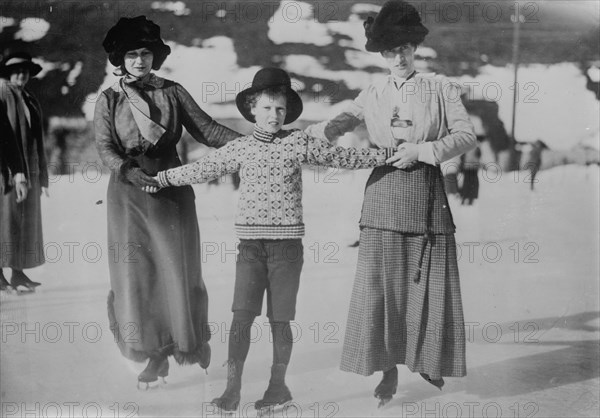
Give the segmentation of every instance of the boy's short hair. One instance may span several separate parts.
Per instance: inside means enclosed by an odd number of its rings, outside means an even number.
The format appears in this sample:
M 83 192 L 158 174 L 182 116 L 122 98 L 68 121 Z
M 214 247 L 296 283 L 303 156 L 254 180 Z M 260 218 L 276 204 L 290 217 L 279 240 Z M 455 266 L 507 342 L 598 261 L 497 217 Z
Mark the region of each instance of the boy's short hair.
M 244 106 L 249 113 L 251 108 L 256 105 L 256 103 L 262 94 L 266 94 L 272 96 L 280 95 L 287 98 L 286 90 L 286 86 L 277 86 L 271 87 L 250 94 L 245 97 Z M 287 109 L 287 99 L 286 101 L 286 111 Z

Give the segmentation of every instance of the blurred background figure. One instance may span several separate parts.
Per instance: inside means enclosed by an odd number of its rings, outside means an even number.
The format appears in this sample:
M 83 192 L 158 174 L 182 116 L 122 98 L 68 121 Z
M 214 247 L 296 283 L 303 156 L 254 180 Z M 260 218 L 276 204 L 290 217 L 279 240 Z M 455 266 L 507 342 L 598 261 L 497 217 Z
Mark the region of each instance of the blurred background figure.
M 530 178 L 530 190 L 534 190 L 534 186 L 536 182 L 536 176 L 540 168 L 542 161 L 542 152 L 546 149 L 548 149 L 547 145 L 541 140 L 536 140 L 532 145 L 531 150 L 530 157 L 528 165 L 531 173 Z
M 0 259 L 0 267 L 12 269 L 10 286 L 17 290 L 18 286 L 23 286 L 31 291 L 41 284 L 29 279 L 22 270 L 39 266 L 44 263 L 40 194 L 44 191 L 47 196 L 48 176 L 44 145 L 43 122 L 41 109 L 37 100 L 26 87 L 29 80 L 41 71 L 41 67 L 33 62 L 30 54 L 19 52 L 7 56 L 0 65 L 0 141 L 1 145 L 0 218 L 0 244 L 2 248 Z M 0 290 L 8 290 L 9 284 L 0 269 Z
M 480 165 L 481 152 L 480 148 L 475 148 L 462 155 L 460 161 L 461 159 L 460 171 L 463 175 L 462 184 L 458 190 L 459 196 L 460 194 L 461 204 L 466 205 L 473 205 L 474 200 L 478 198 L 479 188 L 479 184 L 478 173 Z

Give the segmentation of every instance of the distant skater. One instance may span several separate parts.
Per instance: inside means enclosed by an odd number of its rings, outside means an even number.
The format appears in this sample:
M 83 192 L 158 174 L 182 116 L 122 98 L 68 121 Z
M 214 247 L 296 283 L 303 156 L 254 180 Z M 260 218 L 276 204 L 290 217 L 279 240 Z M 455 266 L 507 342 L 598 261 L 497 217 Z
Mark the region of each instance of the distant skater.
M 23 270 L 40 266 L 45 263 L 41 210 L 41 194 L 48 196 L 48 177 L 47 162 L 44 147 L 43 115 L 38 101 L 26 87 L 30 79 L 41 71 L 42 67 L 33 62 L 30 54 L 18 52 L 7 56 L 0 66 L 0 232 L 0 291 L 5 291 L 11 287 L 17 291 L 20 285 L 30 291 L 42 284 L 30 279 Z M 1 268 L 10 268 L 12 272 L 10 284 L 5 277 Z
M 480 159 L 481 153 L 479 148 L 474 148 L 461 156 L 461 163 L 460 170 L 463 177 L 462 185 L 459 190 L 459 194 L 461 199 L 461 204 L 469 206 L 472 205 L 479 195 L 479 189 L 480 185 L 478 176 L 480 165 Z

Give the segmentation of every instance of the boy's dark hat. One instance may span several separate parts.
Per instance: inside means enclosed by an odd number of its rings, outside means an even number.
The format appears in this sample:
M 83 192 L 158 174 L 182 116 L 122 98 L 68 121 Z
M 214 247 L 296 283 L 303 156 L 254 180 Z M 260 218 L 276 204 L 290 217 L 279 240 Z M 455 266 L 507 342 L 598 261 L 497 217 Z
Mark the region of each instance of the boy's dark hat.
M 246 98 L 250 95 L 269 88 L 280 87 L 285 87 L 287 102 L 287 112 L 284 124 L 288 124 L 293 122 L 299 117 L 303 110 L 303 104 L 301 98 L 291 87 L 291 80 L 287 72 L 281 69 L 272 67 L 260 69 L 254 76 L 251 87 L 240 92 L 236 97 L 236 104 L 241 114 L 250 122 L 255 122 L 255 118 L 246 104 Z
M 148 48 L 153 52 L 154 56 L 152 68 L 156 70 L 160 68 L 164 61 L 171 51 L 170 47 L 163 42 L 160 35 L 160 27 L 156 24 L 148 19 L 144 16 L 139 16 L 132 18 L 121 18 L 108 32 L 102 44 L 105 50 L 109 55 L 109 60 L 115 67 L 122 66 L 125 52 L 141 48 Z
M 37 75 L 42 69 L 42 67 L 36 63 L 32 62 L 32 57 L 28 53 L 22 52 L 16 52 L 8 55 L 0 64 L 0 77 L 10 77 L 10 75 L 15 69 L 20 68 L 27 68 L 29 71 L 30 77 Z
M 365 47 L 368 52 L 381 52 L 385 50 L 390 50 L 403 44 L 410 43 L 417 45 L 421 43 L 429 32 L 427 28 L 422 24 L 420 16 L 416 8 L 407 2 L 400 0 L 390 0 L 383 5 L 380 11 L 375 18 L 369 17 L 364 23 L 365 33 L 367 40 Z

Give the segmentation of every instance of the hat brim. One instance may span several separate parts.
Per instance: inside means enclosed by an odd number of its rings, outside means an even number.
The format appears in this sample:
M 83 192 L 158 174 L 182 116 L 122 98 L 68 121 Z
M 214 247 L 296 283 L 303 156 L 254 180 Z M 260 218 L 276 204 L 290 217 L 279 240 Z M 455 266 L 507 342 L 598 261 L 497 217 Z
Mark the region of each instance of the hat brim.
M 9 76 L 16 68 L 23 67 L 28 68 L 30 77 L 33 77 L 39 73 L 43 68 L 39 65 L 30 61 L 25 61 L 27 62 L 23 62 L 0 67 L 0 76 L 5 77 Z
M 255 123 L 256 121 L 254 116 L 246 106 L 246 99 L 249 95 L 260 92 L 272 87 L 286 87 L 286 117 L 283 123 L 286 125 L 291 123 L 298 119 L 303 110 L 303 104 L 299 95 L 291 88 L 285 85 L 272 85 L 274 86 L 262 87 L 251 87 L 241 91 L 236 97 L 236 106 L 244 118 L 249 121 Z
M 388 31 L 378 38 L 368 37 L 364 48 L 369 52 L 381 52 L 393 49 L 401 45 L 409 43 L 416 45 L 421 44 L 425 38 L 428 32 L 425 27 L 421 26 L 422 27 L 417 27 L 411 30 L 401 31 Z

